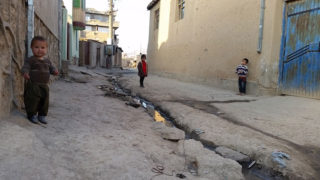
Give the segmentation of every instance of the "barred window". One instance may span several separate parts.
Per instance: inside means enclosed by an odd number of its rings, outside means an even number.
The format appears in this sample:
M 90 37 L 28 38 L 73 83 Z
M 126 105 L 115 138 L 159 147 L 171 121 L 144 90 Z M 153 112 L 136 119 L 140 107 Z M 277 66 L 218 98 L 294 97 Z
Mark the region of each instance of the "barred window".
M 179 16 L 179 20 L 184 18 L 185 10 L 185 0 L 178 0 L 178 6 Z
M 159 21 L 160 15 L 160 11 L 159 10 L 161 9 L 157 9 L 155 12 L 154 23 L 155 26 L 154 27 L 155 30 L 159 28 Z

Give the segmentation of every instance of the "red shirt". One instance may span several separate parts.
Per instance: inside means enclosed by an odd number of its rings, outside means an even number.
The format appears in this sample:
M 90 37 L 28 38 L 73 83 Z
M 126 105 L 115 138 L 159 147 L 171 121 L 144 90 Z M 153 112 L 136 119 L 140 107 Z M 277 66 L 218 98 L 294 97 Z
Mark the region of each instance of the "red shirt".
M 142 69 L 145 76 L 147 75 L 147 65 L 145 61 L 142 61 Z

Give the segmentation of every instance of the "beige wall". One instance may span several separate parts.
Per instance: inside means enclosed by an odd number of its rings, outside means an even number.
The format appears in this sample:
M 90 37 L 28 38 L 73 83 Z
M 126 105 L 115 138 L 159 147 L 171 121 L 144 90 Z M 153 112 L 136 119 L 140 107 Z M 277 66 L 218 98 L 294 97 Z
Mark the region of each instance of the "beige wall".
M 92 67 L 105 67 L 106 65 L 106 58 L 104 54 L 104 47 L 105 45 L 101 43 L 93 41 L 88 41 L 89 45 L 89 62 L 90 62 L 89 66 Z M 100 54 L 100 59 L 97 58 L 98 54 Z M 100 51 L 98 51 L 98 48 L 100 48 Z M 100 64 L 99 62 L 100 60 Z
M 91 31 L 90 31 L 85 30 L 81 32 L 81 35 L 80 40 L 86 41 L 87 40 L 94 40 L 98 41 L 102 43 L 106 43 L 108 38 L 109 38 L 109 33 L 107 32 Z
M 176 17 L 177 13 L 176 0 L 161 0 L 150 12 L 150 28 L 148 52 L 148 60 L 151 72 L 190 81 L 195 81 L 219 86 L 230 89 L 237 89 L 235 69 L 244 56 L 250 59 L 249 69 L 250 73 L 249 78 L 249 90 L 252 93 L 258 93 L 257 88 L 258 85 L 262 91 L 269 90 L 274 93 L 277 86 L 279 54 L 280 50 L 282 19 L 283 1 L 277 0 L 266 0 L 266 8 L 263 47 L 262 53 L 258 54 L 257 49 L 259 29 L 260 1 L 254 0 L 226 0 L 222 1 L 216 0 L 209 1 L 205 0 L 190 1 L 186 1 L 185 17 L 181 20 L 177 21 Z M 160 7 L 160 25 L 158 30 L 154 30 L 154 11 Z
M 34 4 L 35 12 L 38 16 L 55 36 L 58 37 L 59 29 L 58 23 L 59 15 L 59 8 L 58 10 L 59 1 L 57 0 L 34 0 Z

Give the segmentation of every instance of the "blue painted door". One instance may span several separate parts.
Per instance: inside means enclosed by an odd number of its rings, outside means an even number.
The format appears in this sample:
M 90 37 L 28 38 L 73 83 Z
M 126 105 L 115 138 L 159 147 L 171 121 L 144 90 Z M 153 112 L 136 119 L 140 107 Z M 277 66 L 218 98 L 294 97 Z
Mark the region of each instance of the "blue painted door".
M 302 96 L 314 98 L 320 98 L 320 24 L 320 0 L 298 0 L 294 1 L 287 1 L 285 9 L 284 19 L 282 47 L 280 60 L 279 83 L 281 92 L 284 94 Z

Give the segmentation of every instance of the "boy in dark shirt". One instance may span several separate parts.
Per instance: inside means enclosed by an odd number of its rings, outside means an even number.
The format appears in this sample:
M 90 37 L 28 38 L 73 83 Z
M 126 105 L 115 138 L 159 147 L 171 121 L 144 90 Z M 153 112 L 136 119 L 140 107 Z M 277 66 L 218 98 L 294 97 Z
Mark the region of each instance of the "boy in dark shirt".
M 146 76 L 147 78 L 148 72 L 148 66 L 146 62 L 146 56 L 144 53 L 141 57 L 141 62 L 139 62 L 138 67 L 138 74 L 140 77 L 140 87 L 142 87 L 143 89 L 144 85 L 144 80 Z
M 28 119 L 33 123 L 38 124 L 36 123 L 40 122 L 44 124 L 48 124 L 45 118 L 47 116 L 49 104 L 49 89 L 48 85 L 50 74 L 58 75 L 58 71 L 56 69 L 52 64 L 49 59 L 45 57 L 47 53 L 48 45 L 46 39 L 40 36 L 37 36 L 32 39 L 31 43 L 31 47 L 33 54 L 33 56 L 26 59 L 24 65 L 21 70 L 26 81 L 25 89 L 24 94 L 24 101 Z
M 245 95 L 246 93 L 246 85 L 248 70 L 247 63 L 248 65 L 249 61 L 247 58 L 244 58 L 241 63 L 241 64 L 237 66 L 236 71 L 237 75 L 238 73 L 239 80 L 238 78 L 239 92 L 240 92 L 239 95 Z

